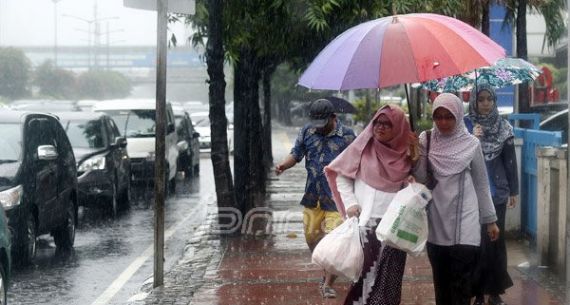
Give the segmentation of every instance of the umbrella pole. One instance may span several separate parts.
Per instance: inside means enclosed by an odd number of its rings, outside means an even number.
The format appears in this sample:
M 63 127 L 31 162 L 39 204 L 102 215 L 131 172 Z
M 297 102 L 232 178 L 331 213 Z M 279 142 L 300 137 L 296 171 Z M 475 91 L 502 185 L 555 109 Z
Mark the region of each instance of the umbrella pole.
M 404 84 L 405 91 L 409 114 L 409 121 L 411 130 L 414 131 L 416 130 L 415 125 L 414 112 L 412 108 L 412 104 L 410 100 L 408 89 L 408 85 L 406 84 Z

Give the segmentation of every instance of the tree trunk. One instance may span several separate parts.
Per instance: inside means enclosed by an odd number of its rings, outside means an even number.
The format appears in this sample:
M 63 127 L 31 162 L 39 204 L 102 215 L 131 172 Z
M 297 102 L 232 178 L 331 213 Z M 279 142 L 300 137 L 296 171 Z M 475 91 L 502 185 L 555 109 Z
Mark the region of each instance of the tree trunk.
M 292 125 L 292 121 L 290 111 L 290 97 L 288 96 L 284 96 L 279 102 L 279 116 L 281 123 L 282 123 L 287 126 L 291 126 Z
M 484 35 L 490 36 L 490 18 L 489 14 L 490 10 L 490 0 L 486 1 L 483 1 L 482 6 L 482 7 L 481 30 Z
M 263 161 L 266 168 L 271 168 L 273 164 L 272 147 L 272 143 L 271 139 L 272 133 L 271 123 L 272 117 L 271 86 L 271 76 L 276 69 L 272 67 L 267 67 L 263 72 L 262 85 L 263 83 L 263 100 L 264 104 L 263 123 Z
M 209 97 L 211 129 L 211 158 L 213 167 L 218 207 L 236 207 L 233 181 L 229 162 L 229 158 L 227 140 L 227 120 L 225 114 L 225 84 L 223 67 L 224 63 L 223 36 L 222 20 L 223 10 L 223 0 L 211 0 L 207 2 L 209 15 L 207 51 L 206 49 L 207 69 L 209 77 Z M 225 218 L 219 218 L 222 223 L 231 219 Z
M 518 3 L 516 21 L 516 45 L 517 57 L 521 58 L 526 60 L 528 55 L 527 48 L 527 41 L 526 20 L 527 4 L 527 0 L 519 0 Z M 518 98 L 519 112 L 524 113 L 530 112 L 529 96 L 528 87 L 528 83 L 525 82 L 519 85 Z
M 258 60 L 250 49 L 242 49 L 235 67 L 234 104 L 234 128 L 235 136 L 234 161 L 235 183 L 237 203 L 244 215 L 253 208 L 262 205 L 265 188 L 265 170 L 263 163 L 262 147 L 259 141 L 262 137 L 261 126 L 261 117 L 259 103 L 259 83 L 261 76 Z

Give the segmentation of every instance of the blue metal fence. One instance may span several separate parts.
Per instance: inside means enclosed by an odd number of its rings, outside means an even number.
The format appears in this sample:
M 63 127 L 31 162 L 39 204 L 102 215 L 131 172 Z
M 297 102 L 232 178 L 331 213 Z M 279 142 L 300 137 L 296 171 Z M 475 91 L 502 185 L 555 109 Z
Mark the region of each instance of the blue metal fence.
M 545 131 L 538 130 L 539 126 L 540 114 L 510 114 L 509 119 L 513 125 L 514 121 L 530 121 L 532 125 L 530 129 L 520 128 L 514 128 L 515 137 L 523 139 L 523 144 L 521 152 L 521 176 L 520 180 L 521 218 L 521 224 L 522 230 L 533 238 L 536 238 L 537 230 L 537 190 L 538 186 L 537 179 L 537 166 L 536 149 L 540 146 L 547 146 L 560 147 L 562 143 L 562 137 L 561 132 Z

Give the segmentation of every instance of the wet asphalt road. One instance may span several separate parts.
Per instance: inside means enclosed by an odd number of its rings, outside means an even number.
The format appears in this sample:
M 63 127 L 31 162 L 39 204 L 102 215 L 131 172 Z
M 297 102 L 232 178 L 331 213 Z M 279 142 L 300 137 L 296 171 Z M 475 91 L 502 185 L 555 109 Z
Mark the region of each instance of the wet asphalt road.
M 145 281 L 152 281 L 153 265 L 153 199 L 139 199 L 131 204 L 131 208 L 122 212 L 117 219 L 112 219 L 101 210 L 85 209 L 80 210 L 80 223 L 76 233 L 74 251 L 70 253 L 58 253 L 50 235 L 42 235 L 37 257 L 33 265 L 13 270 L 11 283 L 8 294 L 9 304 L 17 305 L 24 304 L 73 304 L 84 305 L 125 304 L 132 297 L 138 293 L 141 286 Z M 215 195 L 211 162 L 208 154 L 202 154 L 200 165 L 200 176 L 186 180 L 182 177 L 178 177 L 176 194 L 168 198 L 165 207 L 165 241 L 165 273 L 171 268 L 181 256 L 188 237 L 206 218 L 206 205 L 214 203 Z

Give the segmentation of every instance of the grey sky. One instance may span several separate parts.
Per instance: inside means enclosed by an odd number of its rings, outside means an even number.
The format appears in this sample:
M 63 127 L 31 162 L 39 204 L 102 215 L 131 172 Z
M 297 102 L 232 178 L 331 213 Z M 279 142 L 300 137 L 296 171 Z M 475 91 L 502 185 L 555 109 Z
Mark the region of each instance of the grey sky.
M 0 46 L 14 46 L 37 45 L 49 46 L 54 44 L 54 5 L 53 0 L 0 0 Z M 97 19 L 111 17 L 118 17 L 118 19 L 100 21 L 101 32 L 100 39 L 102 43 L 106 43 L 106 23 L 109 22 L 109 32 L 118 31 L 110 34 L 110 41 L 112 45 L 156 45 L 156 12 L 125 8 L 122 0 L 97 0 L 98 12 Z M 72 15 L 90 21 L 95 20 L 94 9 L 95 0 L 60 0 L 57 4 L 58 45 L 87 45 L 88 30 L 89 22 L 79 20 L 75 18 L 66 17 L 63 15 Z M 184 32 L 184 26 L 180 24 L 171 28 L 176 34 L 179 41 L 183 40 Z

